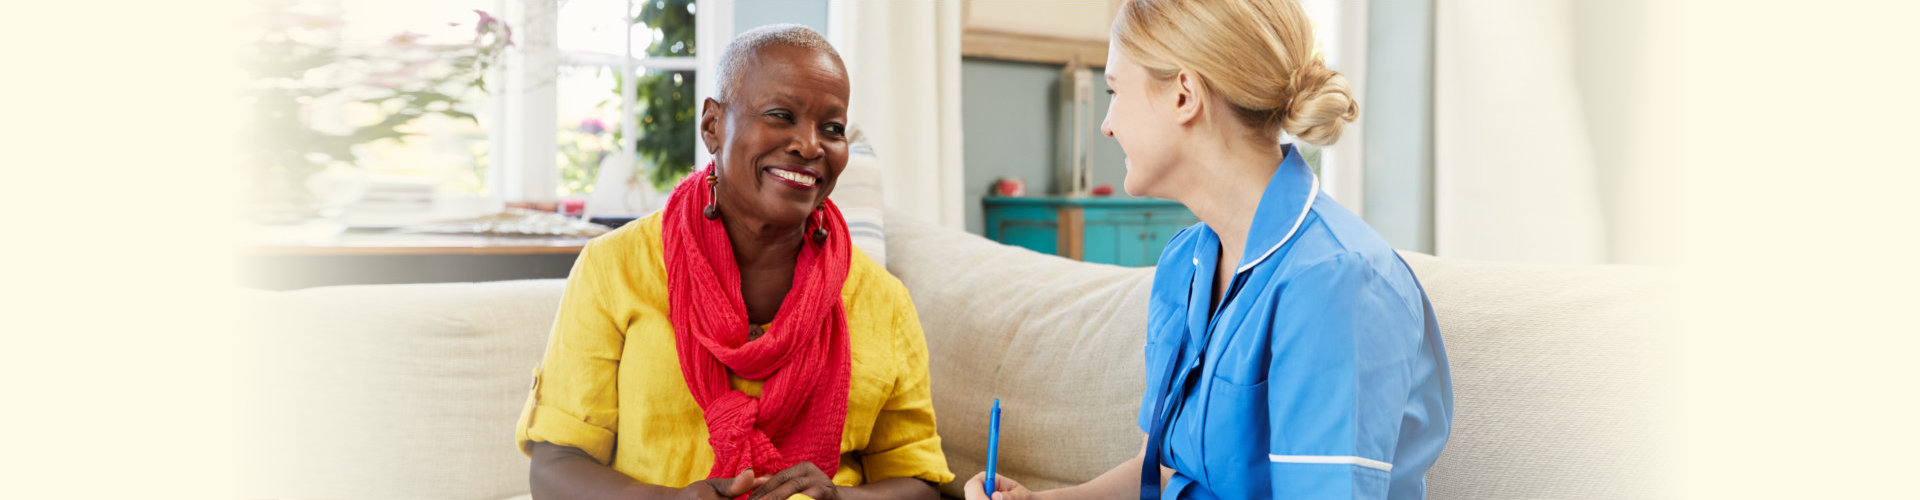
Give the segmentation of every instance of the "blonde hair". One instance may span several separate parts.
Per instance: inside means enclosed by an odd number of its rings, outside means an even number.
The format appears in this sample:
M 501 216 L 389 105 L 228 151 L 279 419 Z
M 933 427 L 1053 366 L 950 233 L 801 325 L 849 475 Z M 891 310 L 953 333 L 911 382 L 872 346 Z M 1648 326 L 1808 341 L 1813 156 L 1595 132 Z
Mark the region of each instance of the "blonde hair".
M 1344 124 L 1358 118 L 1358 108 L 1345 77 L 1325 66 L 1323 57 L 1315 51 L 1312 27 L 1303 9 L 1294 1 L 1245 0 L 1220 1 L 1128 0 L 1120 9 L 1111 34 L 1124 54 L 1162 81 L 1175 77 L 1183 68 L 1197 75 L 1203 87 L 1222 96 L 1241 121 L 1275 142 L 1283 131 L 1313 145 L 1328 145 L 1338 140 Z

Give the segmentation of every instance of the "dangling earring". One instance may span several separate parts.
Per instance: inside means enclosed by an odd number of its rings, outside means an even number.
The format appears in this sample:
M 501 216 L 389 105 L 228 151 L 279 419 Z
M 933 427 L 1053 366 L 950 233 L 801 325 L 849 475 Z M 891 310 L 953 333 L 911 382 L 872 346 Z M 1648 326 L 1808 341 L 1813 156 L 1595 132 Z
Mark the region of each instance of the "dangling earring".
M 824 212 L 817 208 L 815 214 L 815 228 L 812 234 L 812 238 L 815 243 L 824 243 L 828 236 L 828 232 L 825 228 L 824 219 Z
M 710 166 L 706 180 L 710 187 L 710 192 L 712 196 L 709 203 L 704 207 L 703 212 L 705 218 L 711 220 L 719 218 L 719 209 L 717 205 L 717 184 L 718 180 L 717 175 L 713 172 Z

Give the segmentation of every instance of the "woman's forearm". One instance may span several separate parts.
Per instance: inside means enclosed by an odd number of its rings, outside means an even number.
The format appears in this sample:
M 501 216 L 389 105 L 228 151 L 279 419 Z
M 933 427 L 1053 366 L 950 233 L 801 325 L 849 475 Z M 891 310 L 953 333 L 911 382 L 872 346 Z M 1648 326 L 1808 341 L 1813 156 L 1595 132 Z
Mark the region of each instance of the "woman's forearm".
M 533 443 L 530 483 L 533 499 L 538 500 L 569 499 L 592 500 L 609 500 L 666 499 L 677 493 L 677 489 L 643 483 L 599 463 L 583 451 L 573 448 L 541 442 Z
M 1134 497 L 1138 495 L 1140 486 L 1139 480 L 1142 463 L 1141 457 L 1135 457 L 1119 464 L 1101 475 L 1085 483 L 1057 489 L 1039 492 L 1034 496 L 1041 500 L 1090 500 Z
M 839 496 L 844 500 L 897 499 L 934 500 L 939 498 L 939 493 L 930 483 L 916 478 L 892 478 L 854 487 L 842 487 L 838 489 Z
M 1143 465 L 1147 444 L 1143 438 L 1140 453 L 1088 482 L 1068 487 L 1036 493 L 1036 498 L 1043 500 L 1090 500 L 1133 497 L 1138 495 L 1140 487 L 1140 471 Z M 1161 470 L 1160 483 L 1163 489 L 1175 471 L 1163 466 Z

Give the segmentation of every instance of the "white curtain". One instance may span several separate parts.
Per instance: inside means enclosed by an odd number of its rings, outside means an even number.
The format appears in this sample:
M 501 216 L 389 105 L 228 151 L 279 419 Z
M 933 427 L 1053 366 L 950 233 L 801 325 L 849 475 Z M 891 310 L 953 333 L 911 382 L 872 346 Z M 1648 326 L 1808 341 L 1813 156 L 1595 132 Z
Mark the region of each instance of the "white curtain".
M 835 15 L 843 39 L 839 45 L 851 73 L 852 99 L 849 118 L 867 134 L 882 167 L 882 188 L 885 205 L 947 227 L 964 228 L 963 167 L 960 109 L 960 59 L 961 7 L 957 2 L 899 2 L 876 0 L 847 0 Z
M 1434 214 L 1435 254 L 1448 257 L 1542 263 L 1598 263 L 1607 261 L 1606 234 L 1591 141 L 1584 119 L 1574 65 L 1573 22 L 1569 0 L 1485 0 L 1470 2 L 1436 2 L 1435 23 Z

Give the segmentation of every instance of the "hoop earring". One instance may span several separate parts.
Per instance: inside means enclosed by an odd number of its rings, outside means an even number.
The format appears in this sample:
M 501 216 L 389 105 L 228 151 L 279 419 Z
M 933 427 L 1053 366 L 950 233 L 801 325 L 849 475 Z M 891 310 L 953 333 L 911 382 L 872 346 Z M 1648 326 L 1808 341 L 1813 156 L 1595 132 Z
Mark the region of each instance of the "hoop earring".
M 706 219 L 713 220 L 719 218 L 719 208 L 717 205 L 717 187 L 718 179 L 716 174 L 709 170 L 706 180 L 710 187 L 710 192 L 711 196 L 710 201 L 703 209 L 703 214 Z

